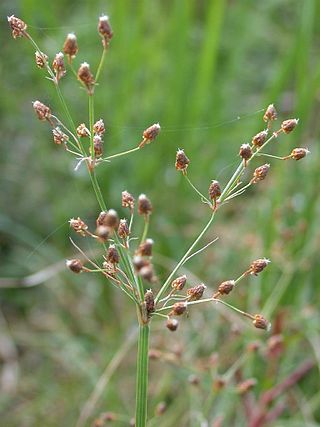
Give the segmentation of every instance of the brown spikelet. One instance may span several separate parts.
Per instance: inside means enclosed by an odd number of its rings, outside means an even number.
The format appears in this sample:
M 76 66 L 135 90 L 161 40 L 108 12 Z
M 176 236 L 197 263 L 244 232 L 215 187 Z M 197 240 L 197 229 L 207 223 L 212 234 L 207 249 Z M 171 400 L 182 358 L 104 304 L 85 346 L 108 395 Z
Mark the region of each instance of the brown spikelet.
M 185 176 L 187 169 L 187 168 L 190 162 L 189 158 L 185 155 L 184 150 L 179 149 L 176 154 L 176 158 L 175 165 L 176 170 L 180 170 Z
M 35 58 L 36 64 L 38 68 L 44 68 L 46 65 L 48 61 L 48 56 L 42 52 L 36 51 L 35 54 Z
M 9 17 L 7 17 L 7 19 L 8 21 L 12 31 L 12 35 L 14 39 L 15 38 L 25 36 L 28 34 L 26 32 L 27 28 L 27 24 L 19 18 L 18 18 L 13 15 Z
M 74 33 L 69 33 L 66 38 L 64 44 L 63 49 L 64 53 L 68 56 L 68 60 L 70 64 L 73 58 L 74 59 L 78 51 L 77 37 L 76 36 Z
M 90 70 L 90 67 L 88 63 L 84 62 L 80 66 L 78 70 L 78 78 L 84 85 L 87 89 L 89 95 L 93 94 L 95 82 L 94 77 Z

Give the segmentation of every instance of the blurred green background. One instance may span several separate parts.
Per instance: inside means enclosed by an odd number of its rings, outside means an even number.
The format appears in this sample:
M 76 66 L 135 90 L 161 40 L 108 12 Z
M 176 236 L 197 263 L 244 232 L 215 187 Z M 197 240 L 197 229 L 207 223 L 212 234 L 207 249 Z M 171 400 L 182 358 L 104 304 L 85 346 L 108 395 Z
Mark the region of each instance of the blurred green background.
M 273 101 L 281 119 L 299 117 L 299 126 L 292 134 L 278 138 L 270 152 L 280 156 L 289 154 L 294 147 L 308 147 L 312 153 L 301 162 L 272 160 L 269 179 L 222 209 L 212 230 L 206 235 L 206 242 L 219 235 L 219 242 L 187 264 L 191 282 L 204 281 L 211 292 L 223 280 L 238 276 L 254 259 L 264 256 L 273 260 L 265 273 L 242 284 L 228 300 L 243 310 L 265 314 L 273 323 L 271 335 L 262 334 L 233 313 L 210 306 L 192 309 L 175 335 L 166 330 L 161 320 L 153 323 L 152 347 L 162 353 L 150 366 L 150 426 L 247 426 L 245 405 L 288 377 L 304 363 L 311 361 L 314 367 L 296 384 L 279 394 L 273 406 L 283 405 L 284 410 L 266 426 L 320 426 L 319 248 L 319 106 L 320 95 L 319 22 L 320 3 L 315 0 L 207 0 L 144 0 L 76 1 L 2 0 L 1 5 L 1 151 L 0 248 L 1 252 L 0 373 L 0 414 L 2 426 L 75 426 L 87 399 L 107 365 L 118 352 L 120 365 L 83 424 L 89 426 L 103 411 L 113 411 L 127 417 L 117 425 L 129 425 L 127 419 L 133 416 L 135 372 L 135 308 L 99 276 L 76 276 L 64 270 L 64 259 L 76 254 L 69 241 L 69 219 L 78 215 L 93 225 L 99 210 L 84 167 L 74 173 L 75 159 L 52 142 L 49 127 L 36 119 L 30 102 L 39 98 L 61 117 L 62 113 L 52 85 L 34 65 L 34 50 L 25 39 L 12 40 L 5 16 L 15 14 L 28 23 L 30 32 L 50 59 L 61 49 L 67 32 L 76 32 L 80 48 L 75 65 L 87 60 L 95 70 L 100 58 L 101 42 L 96 29 L 99 14 L 109 14 L 114 34 L 96 94 L 96 118 L 102 117 L 106 122 L 105 153 L 112 154 L 135 146 L 141 140 L 142 130 L 156 121 L 163 127 L 159 139 L 141 151 L 99 167 L 98 176 L 107 204 L 126 216 L 121 207 L 121 191 L 126 189 L 136 196 L 145 192 L 155 205 L 149 235 L 156 241 L 154 261 L 159 277 L 164 279 L 168 268 L 180 258 L 207 219 L 207 211 L 174 167 L 175 150 L 182 147 L 191 160 L 189 171 L 191 180 L 206 193 L 211 178 L 225 184 L 239 162 L 238 147 L 264 128 L 263 109 Z M 76 123 L 88 122 L 86 95 L 70 72 L 60 83 Z M 8 277 L 20 279 L 41 271 L 40 285 L 24 289 L 6 289 Z M 258 384 L 244 397 L 237 392 L 237 383 L 254 377 Z M 167 409 L 162 416 L 154 416 L 158 404 L 165 401 Z M 250 352 L 250 343 L 259 341 L 259 350 Z M 135 233 L 139 233 L 143 224 L 137 218 Z M 219 387 L 216 379 L 223 377 L 226 386 Z

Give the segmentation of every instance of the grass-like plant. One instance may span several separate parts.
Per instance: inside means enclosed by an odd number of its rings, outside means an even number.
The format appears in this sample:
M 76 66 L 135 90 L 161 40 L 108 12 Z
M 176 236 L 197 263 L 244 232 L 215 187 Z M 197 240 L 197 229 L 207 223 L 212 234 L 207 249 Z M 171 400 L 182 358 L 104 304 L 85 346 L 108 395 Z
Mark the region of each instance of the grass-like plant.
M 222 186 L 216 179 L 209 183 L 207 196 L 193 184 L 188 173 L 189 159 L 183 149 L 178 149 L 175 161 L 175 167 L 178 173 L 182 173 L 187 183 L 208 208 L 208 219 L 185 253 L 165 279 L 157 277 L 152 261 L 153 240 L 148 236 L 150 218 L 153 211 L 152 203 L 145 194 L 140 194 L 136 203 L 135 197 L 126 190 L 122 192 L 121 206 L 128 211 L 127 218 L 120 219 L 116 210 L 107 205 L 100 188 L 96 173 L 96 169 L 120 157 L 129 155 L 142 149 L 148 144 L 159 138 L 160 125 L 156 123 L 146 128 L 136 146 L 120 153 L 104 156 L 103 140 L 106 129 L 102 119 L 97 120 L 94 107 L 94 96 L 113 33 L 107 16 L 100 16 L 98 23 L 98 31 L 102 40 L 102 55 L 95 74 L 84 61 L 76 71 L 72 62 L 78 53 L 78 46 L 75 34 L 68 34 L 63 46 L 63 52 L 57 53 L 52 62 L 40 48 L 28 32 L 26 23 L 13 15 L 8 18 L 14 38 L 23 37 L 29 41 L 35 50 L 36 65 L 45 71 L 49 79 L 54 85 L 64 112 L 64 117 L 57 117 L 48 106 L 37 100 L 33 104 L 34 111 L 39 119 L 50 124 L 54 142 L 62 147 L 77 160 L 75 171 L 83 167 L 87 169 L 98 204 L 100 212 L 96 220 L 96 228 L 91 230 L 84 220 L 78 217 L 70 219 L 70 226 L 79 236 L 96 241 L 101 248 L 102 256 L 99 262 L 92 259 L 82 250 L 79 243 L 70 238 L 72 244 L 79 252 L 79 258 L 67 260 L 67 267 L 76 274 L 98 273 L 103 275 L 111 284 L 128 297 L 128 302 L 135 303 L 139 330 L 137 357 L 136 382 L 136 405 L 134 423 L 135 427 L 143 427 L 147 425 L 148 362 L 150 327 L 152 320 L 157 317 L 165 319 L 168 331 L 176 331 L 179 324 L 178 318 L 182 316 L 193 306 L 208 303 L 222 304 L 250 320 L 255 328 L 269 330 L 271 324 L 260 314 L 252 314 L 245 312 L 226 302 L 225 297 L 250 275 L 258 275 L 266 268 L 269 262 L 268 258 L 259 258 L 251 262 L 245 272 L 239 272 L 238 278 L 226 278 L 210 296 L 204 294 L 208 292 L 205 283 L 194 284 L 185 291 L 187 276 L 179 274 L 181 269 L 189 260 L 209 247 L 215 240 L 201 247 L 200 243 L 223 206 L 241 195 L 267 177 L 270 167 L 268 163 L 259 165 L 250 172 L 252 164 L 262 156 L 284 161 L 290 159 L 299 160 L 305 157 L 309 151 L 305 148 L 296 148 L 284 158 L 266 153 L 265 149 L 282 135 L 290 134 L 298 124 L 298 119 L 290 119 L 283 121 L 277 130 L 272 129 L 277 118 L 277 112 L 273 104 L 269 105 L 263 116 L 266 128 L 251 138 L 249 143 L 241 145 L 239 149 L 239 165 L 226 183 Z M 67 68 L 88 95 L 88 123 L 75 124 L 59 82 L 66 76 Z M 145 223 L 141 236 L 135 234 L 135 215 L 136 211 Z M 125 188 L 129 183 L 122 183 Z

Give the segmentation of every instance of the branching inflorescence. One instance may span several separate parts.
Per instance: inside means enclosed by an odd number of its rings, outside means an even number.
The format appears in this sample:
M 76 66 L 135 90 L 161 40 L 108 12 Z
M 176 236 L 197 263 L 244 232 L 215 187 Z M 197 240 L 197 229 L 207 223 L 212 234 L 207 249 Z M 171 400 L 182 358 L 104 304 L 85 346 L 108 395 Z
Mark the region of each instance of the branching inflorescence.
M 223 186 L 216 180 L 211 180 L 207 196 L 193 184 L 187 172 L 190 160 L 182 149 L 177 149 L 175 167 L 184 177 L 203 203 L 208 206 L 209 220 L 182 257 L 164 281 L 157 277 L 152 262 L 153 240 L 148 237 L 148 226 L 153 209 L 150 199 L 144 194 L 140 194 L 137 201 L 127 190 L 122 192 L 122 207 L 128 210 L 128 217 L 120 219 L 116 210 L 107 208 L 95 172 L 97 166 L 142 149 L 159 135 L 160 127 L 158 123 L 151 125 L 143 132 L 142 139 L 136 146 L 123 152 L 105 156 L 103 140 L 106 129 L 103 119 L 96 120 L 94 112 L 94 94 L 104 61 L 113 33 L 107 16 L 100 16 L 98 23 L 98 31 L 102 39 L 102 54 L 96 73 L 93 73 L 88 63 L 83 62 L 76 72 L 73 65 L 73 61 L 79 51 L 76 34 L 68 34 L 63 46 L 63 51 L 56 54 L 50 66 L 48 55 L 42 52 L 27 30 L 27 26 L 21 19 L 11 16 L 8 20 L 14 38 L 24 37 L 35 47 L 35 62 L 38 67 L 45 70 L 55 87 L 65 115 L 63 119 L 53 114 L 50 108 L 38 100 L 32 103 L 34 110 L 39 120 L 46 122 L 50 125 L 54 142 L 76 158 L 76 170 L 84 164 L 87 168 L 100 209 L 94 230 L 90 230 L 85 221 L 78 217 L 70 219 L 70 226 L 80 237 L 93 239 L 102 246 L 103 254 L 99 263 L 89 258 L 75 242 L 70 239 L 81 255 L 76 259 L 67 260 L 66 265 L 73 273 L 100 273 L 136 304 L 140 329 L 137 370 L 137 386 L 136 427 L 145 427 L 147 408 L 147 379 L 148 365 L 147 361 L 149 329 L 150 320 L 156 316 L 165 317 L 167 328 L 171 331 L 177 330 L 179 323 L 177 319 L 186 313 L 188 309 L 194 305 L 213 302 L 222 304 L 251 320 L 255 328 L 268 330 L 271 324 L 260 314 L 249 314 L 226 302 L 224 298 L 230 294 L 247 276 L 260 274 L 267 266 L 270 261 L 265 258 L 258 259 L 252 262 L 248 269 L 235 278 L 229 278 L 219 284 L 211 296 L 203 298 L 208 287 L 203 283 L 195 284 L 186 290 L 187 276 L 178 274 L 182 267 L 194 256 L 200 253 L 217 239 L 197 250 L 195 249 L 212 224 L 217 213 L 226 203 L 243 194 L 252 186 L 257 185 L 266 178 L 270 170 L 270 164 L 266 163 L 256 167 L 252 173 L 251 178 L 247 179 L 247 172 L 253 160 L 260 157 L 282 160 L 300 160 L 308 154 L 307 148 L 294 148 L 290 154 L 283 158 L 263 152 L 269 145 L 283 134 L 290 134 L 298 124 L 297 118 L 283 121 L 278 130 L 272 131 L 273 124 L 277 119 L 277 113 L 273 104 L 269 105 L 264 114 L 263 119 L 266 123 L 266 128 L 254 136 L 249 143 L 242 144 L 239 149 L 240 163 L 227 183 Z M 66 75 L 68 68 L 88 94 L 88 123 L 75 124 L 60 88 L 60 82 Z M 143 232 L 139 239 L 133 234 L 135 211 L 144 221 Z M 65 62 L 67 56 L 67 68 Z

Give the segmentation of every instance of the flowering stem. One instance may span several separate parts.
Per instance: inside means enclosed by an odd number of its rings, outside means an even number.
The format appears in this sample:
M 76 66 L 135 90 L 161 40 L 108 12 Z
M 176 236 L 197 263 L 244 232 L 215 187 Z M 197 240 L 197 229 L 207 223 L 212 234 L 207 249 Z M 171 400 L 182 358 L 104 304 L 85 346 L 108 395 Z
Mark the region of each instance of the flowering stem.
M 122 152 L 109 156 L 105 158 L 102 159 L 104 160 L 108 160 L 125 155 L 129 154 L 136 151 L 140 149 L 139 145 L 138 147 L 136 147 L 132 149 Z
M 211 207 L 211 204 L 209 200 L 195 187 L 187 175 L 186 174 L 184 175 L 187 181 L 196 193 L 200 196 L 202 201 L 210 205 Z
M 149 324 L 140 324 L 139 329 L 138 347 L 136 381 L 136 404 L 135 427 L 146 427 L 147 419 L 147 402 L 148 380 L 148 363 L 149 341 L 150 328 Z
M 100 74 L 101 73 L 105 58 L 107 50 L 106 48 L 103 48 L 103 50 L 100 61 L 98 67 L 97 72 L 95 78 L 95 79 L 96 84 L 99 78 Z

